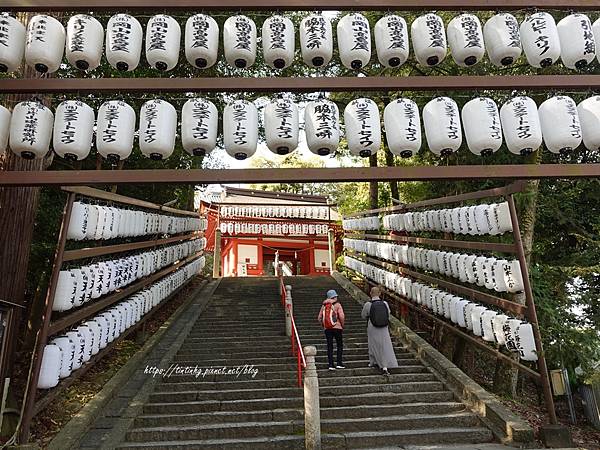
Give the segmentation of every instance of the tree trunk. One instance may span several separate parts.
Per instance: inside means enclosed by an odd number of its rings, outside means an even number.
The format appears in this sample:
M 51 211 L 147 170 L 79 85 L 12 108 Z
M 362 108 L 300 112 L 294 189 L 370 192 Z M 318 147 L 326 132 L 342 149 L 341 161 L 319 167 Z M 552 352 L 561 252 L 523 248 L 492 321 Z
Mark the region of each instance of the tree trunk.
M 539 180 L 529 180 L 525 190 L 521 197 L 519 216 L 519 223 L 525 256 L 528 267 L 530 264 L 533 245 L 539 187 Z M 517 390 L 519 373 L 517 369 L 497 359 L 494 380 L 494 390 L 497 392 L 508 393 L 514 397 L 517 397 Z M 526 301 L 524 292 L 514 296 L 513 301 L 524 305 Z M 530 157 L 529 164 L 539 164 L 540 156 L 540 150 Z M 518 360 L 517 354 L 511 354 L 512 359 Z
M 378 208 L 378 183 L 375 181 L 371 181 L 369 187 L 370 187 L 369 192 L 369 205 L 370 209 L 374 209 Z M 369 167 L 377 167 L 377 155 L 373 155 L 369 157 Z
M 393 155 L 387 145 L 385 145 L 384 150 L 386 165 L 388 167 L 395 167 L 394 159 Z M 398 182 L 394 180 L 390 180 L 390 189 L 392 198 L 399 200 L 399 195 Z

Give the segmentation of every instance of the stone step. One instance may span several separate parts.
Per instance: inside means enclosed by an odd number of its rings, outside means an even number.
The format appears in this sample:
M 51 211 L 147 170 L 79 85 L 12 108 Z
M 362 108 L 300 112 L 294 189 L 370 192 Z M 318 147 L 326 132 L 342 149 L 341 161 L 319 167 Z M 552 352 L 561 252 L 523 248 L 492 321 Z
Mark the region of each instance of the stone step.
M 291 338 L 284 335 L 268 337 L 263 336 L 233 337 L 224 337 L 221 339 L 209 339 L 202 337 L 188 336 L 184 341 L 183 346 L 188 346 L 191 344 L 195 344 L 201 347 L 211 346 L 225 348 L 235 348 L 239 347 L 246 348 L 264 347 L 280 345 L 290 345 Z M 344 346 L 348 346 L 357 345 L 364 346 L 368 345 L 367 336 L 358 334 L 343 335 L 343 340 Z M 299 335 L 302 344 L 311 345 L 327 344 L 324 334 L 317 336 L 305 336 Z
M 154 392 L 149 395 L 150 401 L 154 403 L 163 402 L 171 403 L 198 400 L 207 400 L 215 397 L 223 400 L 248 399 L 256 399 L 274 397 L 287 397 L 302 394 L 302 389 L 297 387 L 285 387 L 283 388 L 231 389 L 226 390 L 218 389 L 208 389 L 171 392 Z M 320 396 L 351 395 L 357 395 L 369 393 L 391 393 L 424 392 L 442 391 L 444 388 L 443 384 L 437 381 L 416 382 L 418 383 L 405 382 L 335 386 L 320 386 Z
M 136 418 L 134 424 L 134 428 L 140 428 L 166 426 L 199 424 L 218 423 L 272 421 L 280 421 L 303 420 L 303 409 L 283 409 L 248 411 L 232 411 L 200 413 L 143 415 Z
M 155 388 L 155 392 L 187 392 L 199 390 L 207 390 L 212 389 L 216 390 L 239 389 L 273 388 L 296 387 L 297 381 L 293 373 L 289 373 L 284 377 L 279 379 L 265 380 L 255 379 L 248 375 L 241 374 L 240 376 L 224 376 L 218 381 L 205 380 L 201 376 L 194 381 L 188 382 L 181 382 L 159 383 Z M 348 377 L 343 378 L 339 377 L 327 377 L 319 380 L 320 387 L 329 386 L 348 386 L 364 384 L 382 384 L 416 382 L 415 383 L 434 381 L 438 381 L 432 373 L 422 373 L 420 374 L 400 374 L 387 376 L 383 376 L 379 374 L 373 374 L 364 376 Z
M 405 430 L 444 427 L 475 427 L 480 424 L 477 418 L 472 412 L 456 412 L 445 414 L 416 414 L 404 415 L 382 416 L 376 418 L 376 420 L 367 420 L 363 417 L 357 418 L 347 418 L 325 419 L 321 419 L 321 428 L 323 433 L 332 433 L 362 431 L 370 431 Z
M 285 408 L 290 409 L 304 409 L 302 389 L 298 389 L 296 396 L 288 397 L 281 397 L 271 396 L 264 398 L 239 400 L 218 400 L 213 397 L 211 400 L 192 400 L 181 402 L 147 402 L 143 407 L 143 414 L 182 414 L 221 411 L 248 411 Z M 436 404 L 442 402 L 451 402 L 455 400 L 453 394 L 449 391 L 431 392 L 388 393 L 383 396 L 379 393 L 352 395 L 320 396 L 320 408 L 343 407 L 398 405 L 418 402 Z
M 252 450 L 303 450 L 305 446 L 304 434 L 300 435 L 250 438 L 239 438 L 204 440 L 182 441 L 146 442 L 131 442 L 122 444 L 118 449 L 146 448 L 156 450 L 178 450 L 183 449 L 187 450 L 220 449 L 243 450 L 247 449 Z
M 401 446 L 412 445 L 430 445 L 460 443 L 466 443 L 477 444 L 490 442 L 492 438 L 491 432 L 486 428 L 441 428 L 393 431 L 361 432 L 362 431 L 322 435 L 323 449 L 373 449 L 377 447 L 397 448 Z M 134 442 L 122 444 L 119 448 L 146 448 L 156 450 L 202 449 L 259 450 L 299 450 L 304 448 L 304 435 L 289 435 L 288 436 L 245 438 L 212 439 L 206 440 Z
M 163 426 L 148 428 L 138 428 L 130 430 L 127 434 L 127 440 L 140 442 L 155 441 L 203 440 L 206 439 L 224 439 L 230 437 L 242 438 L 245 437 L 256 437 L 290 435 L 298 434 L 302 434 L 304 424 L 302 420 L 295 421 L 241 422 L 219 423 L 215 424 Z
M 167 414 L 141 415 L 136 418 L 134 426 L 138 428 L 192 424 L 242 422 L 303 420 L 303 409 L 280 408 L 271 410 L 241 411 L 218 411 L 182 414 Z M 375 405 L 348 407 L 320 408 L 321 419 L 339 419 L 360 418 L 387 417 L 399 415 L 404 416 L 418 414 L 445 414 L 466 411 L 465 405 L 458 402 L 441 402 L 439 403 L 412 403 L 396 405 Z
M 182 366 L 197 366 L 201 367 L 220 366 L 236 367 L 242 365 L 248 365 L 263 366 L 295 363 L 296 357 L 285 351 L 281 352 L 269 352 L 261 353 L 249 352 L 245 355 L 243 352 L 237 353 L 223 353 L 218 355 L 189 351 L 182 351 L 174 357 L 173 362 Z M 343 356 L 343 361 L 345 366 L 354 368 L 367 366 L 369 358 L 367 350 L 355 349 L 345 349 Z M 397 352 L 396 357 L 398 364 L 408 361 L 413 362 L 418 361 L 410 354 Z M 318 367 L 328 361 L 325 349 L 322 349 L 315 359 Z M 221 357 L 218 359 L 213 359 L 216 357 Z M 352 365 L 354 363 L 358 365 Z
M 347 407 L 337 407 L 321 408 L 320 413 L 321 419 L 360 418 L 373 418 L 377 417 L 402 416 L 417 414 L 439 414 L 452 413 L 466 411 L 465 405 L 459 402 L 446 402 L 430 403 L 419 402 L 413 403 L 382 405 L 362 405 Z
M 375 374 L 380 376 L 380 370 L 366 367 L 352 369 L 348 368 L 334 371 L 330 371 L 323 367 L 318 373 L 319 380 L 330 378 L 341 378 L 345 379 L 350 377 L 371 375 Z M 295 365 L 292 370 L 270 371 L 268 366 L 259 369 L 258 373 L 251 379 L 256 380 L 287 379 L 291 377 L 296 378 Z M 410 365 L 404 365 L 390 370 L 392 374 L 406 374 L 431 373 L 427 368 L 418 363 Z M 171 376 L 160 381 L 166 383 L 191 382 L 197 381 L 200 379 L 193 375 L 177 374 Z M 202 381 L 220 381 L 223 377 L 220 375 L 209 375 L 202 377 Z

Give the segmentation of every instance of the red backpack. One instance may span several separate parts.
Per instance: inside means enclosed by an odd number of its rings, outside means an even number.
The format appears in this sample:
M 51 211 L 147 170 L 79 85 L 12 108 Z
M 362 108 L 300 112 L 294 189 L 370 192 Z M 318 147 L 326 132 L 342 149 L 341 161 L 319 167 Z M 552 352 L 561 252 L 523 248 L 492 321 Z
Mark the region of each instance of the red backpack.
M 323 308 L 324 308 L 323 315 L 323 325 L 325 329 L 331 329 L 335 328 L 335 325 L 338 321 L 336 312 L 335 312 L 333 307 L 335 303 L 326 303 Z

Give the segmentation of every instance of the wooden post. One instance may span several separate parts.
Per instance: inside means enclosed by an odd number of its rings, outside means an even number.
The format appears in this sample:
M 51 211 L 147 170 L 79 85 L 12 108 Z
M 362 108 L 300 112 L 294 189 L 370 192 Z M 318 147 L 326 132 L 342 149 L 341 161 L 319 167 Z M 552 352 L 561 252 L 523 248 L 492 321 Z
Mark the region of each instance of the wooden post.
M 514 240 L 520 265 L 527 308 L 526 312 L 526 316 L 533 329 L 538 359 L 538 367 L 541 378 L 542 387 L 548 412 L 550 423 L 554 425 L 558 423 L 556 415 L 551 387 L 538 322 L 535 303 L 529 277 L 528 268 L 522 242 L 516 208 L 513 196 L 512 194 L 507 196 L 513 231 Z
M 319 388 L 318 377 L 315 362 L 315 357 L 317 353 L 316 347 L 312 346 L 303 347 L 306 360 L 306 366 L 304 378 L 304 405 L 305 427 L 305 446 L 306 450 L 317 450 L 321 449 L 320 405 L 319 398 Z
M 42 325 L 37 334 L 35 344 L 30 376 L 24 400 L 24 408 L 21 426 L 19 432 L 19 442 L 22 444 L 28 443 L 31 421 L 33 417 L 35 400 L 40 369 L 45 345 L 47 340 L 54 298 L 59 275 L 63 262 L 63 257 L 67 239 L 67 232 L 71 216 L 72 208 L 75 197 L 75 193 L 70 193 L 64 208 L 63 215 L 52 273 L 44 307 L 44 314 L 42 318 Z
M 335 272 L 336 262 L 335 238 L 335 233 L 334 229 L 330 228 L 328 231 L 328 237 L 329 257 L 330 272 L 331 274 L 334 270 Z

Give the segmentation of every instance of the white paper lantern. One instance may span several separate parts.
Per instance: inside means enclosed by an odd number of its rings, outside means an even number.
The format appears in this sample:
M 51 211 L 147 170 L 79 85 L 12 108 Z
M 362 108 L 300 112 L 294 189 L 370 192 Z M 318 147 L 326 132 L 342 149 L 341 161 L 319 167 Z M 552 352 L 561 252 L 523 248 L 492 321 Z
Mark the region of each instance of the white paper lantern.
M 78 14 L 70 18 L 67 25 L 66 36 L 66 57 L 70 64 L 81 70 L 92 70 L 99 67 L 103 49 L 104 31 L 102 25 L 98 20 L 91 16 L 83 14 Z
M 339 143 L 340 136 L 339 127 L 339 112 L 337 107 L 334 103 L 327 100 L 320 100 L 307 103 L 305 110 L 305 130 L 307 146 L 311 152 L 321 156 L 325 156 L 337 150 Z
M 464 105 L 461 113 L 461 117 L 469 150 L 475 155 L 488 156 L 497 151 L 502 144 L 502 131 L 499 112 L 496 104 L 492 99 L 485 97 L 479 97 L 468 102 Z
M 69 338 L 65 336 L 60 336 L 53 339 L 50 343 L 59 347 L 61 352 L 61 366 L 59 376 L 61 378 L 65 378 L 69 376 L 72 371 L 73 359 L 75 350 L 75 346 Z
M 496 342 L 500 345 L 505 345 L 506 341 L 504 330 L 504 326 L 506 322 L 509 318 L 506 314 L 498 314 L 493 318 L 492 323 L 493 331 Z
M 502 67 L 508 66 L 514 63 L 520 56 L 522 52 L 519 29 L 519 25 L 516 19 L 513 15 L 506 13 L 501 13 L 493 16 L 487 20 L 483 28 L 484 41 L 488 56 L 490 60 L 495 66 Z
M 243 100 L 236 100 L 225 107 L 223 115 L 223 137 L 225 149 L 229 155 L 239 160 L 243 160 L 251 156 L 256 152 L 258 136 L 258 115 L 256 107 L 253 103 Z
M 262 40 L 263 56 L 266 64 L 273 68 L 282 69 L 289 67 L 293 63 L 295 48 L 295 37 L 294 26 L 291 20 L 285 17 L 278 15 L 267 18 L 264 22 L 262 28 Z
M 94 355 L 98 353 L 100 348 L 100 344 L 102 336 L 101 328 L 99 324 L 96 320 L 90 320 L 85 322 L 84 322 L 82 326 L 87 327 L 89 330 L 92 336 L 91 355 Z
M 438 15 L 429 13 L 421 16 L 414 20 L 411 26 L 411 33 L 412 43 L 416 59 L 420 65 L 427 66 L 434 66 L 442 62 L 446 56 L 447 50 L 446 34 L 443 21 Z
M 304 62 L 308 65 L 314 67 L 322 67 L 327 65 L 331 60 L 333 53 L 333 36 L 331 22 L 327 18 L 320 14 L 312 14 L 302 20 L 300 27 L 300 40 L 302 57 Z
M 437 155 L 447 156 L 458 150 L 462 142 L 462 133 L 460 121 L 460 114 L 456 102 L 448 97 L 437 97 L 426 104 L 423 110 L 423 120 L 428 146 L 430 151 Z
M 569 68 L 581 70 L 593 61 L 596 54 L 596 45 L 591 22 L 589 18 L 584 14 L 577 13 L 564 17 L 557 25 L 558 32 L 560 40 L 561 58 L 564 65 Z
M 174 68 L 178 63 L 181 35 L 181 29 L 179 24 L 173 17 L 162 14 L 154 16 L 148 21 L 146 31 L 146 58 L 150 66 L 161 71 L 168 71 Z
M 524 52 L 530 65 L 538 68 L 548 67 L 558 60 L 561 53 L 561 49 L 558 31 L 554 18 L 549 13 L 543 12 L 540 12 L 527 16 L 521 25 L 520 30 L 520 34 Z
M 76 293 L 76 279 L 74 274 L 68 270 L 60 270 L 57 282 L 52 308 L 53 311 L 65 311 L 74 307 L 74 297 Z
M 520 96 L 507 101 L 500 110 L 501 123 L 505 141 L 508 148 L 511 153 L 519 155 L 527 155 L 538 149 L 542 143 L 542 134 L 540 121 L 537 106 L 531 98 L 524 96 Z
M 94 336 L 90 328 L 86 325 L 80 325 L 74 330 L 82 336 L 83 342 L 82 363 L 88 362 L 90 360 L 92 353 L 92 349 L 94 342 Z
M 289 99 L 279 99 L 270 102 L 265 108 L 264 113 L 264 124 L 267 147 L 274 153 L 281 155 L 285 155 L 295 150 L 298 145 L 298 132 L 299 128 L 298 109 L 297 105 Z
M 54 116 L 50 109 L 40 103 L 32 101 L 19 102 L 14 108 L 11 119 L 9 140 L 11 150 L 16 154 L 26 159 L 31 159 L 42 158 L 48 153 L 52 132 Z
M 504 283 L 505 283 L 507 292 L 512 293 L 522 292 L 524 288 L 523 281 L 520 264 L 518 260 L 513 260 L 507 264 L 503 264 L 504 276 Z
M 591 151 L 600 149 L 600 96 L 593 96 L 583 101 L 578 105 L 577 110 L 579 117 L 583 142 L 586 148 Z M 2 134 L 1 127 L 2 120 L 1 115 L 2 113 L 0 109 L 0 137 Z M 2 148 L 1 136 L 0 138 L 0 153 Z
M 132 107 L 122 101 L 109 101 L 102 104 L 98 111 L 96 138 L 96 146 L 99 154 L 110 161 L 115 163 L 122 159 L 126 159 L 132 153 L 136 117 L 135 112 Z
M 47 389 L 52 388 L 58 385 L 61 372 L 62 362 L 62 353 L 61 348 L 57 345 L 50 343 L 44 347 L 44 350 L 39 375 L 37 389 Z
M 228 18 L 224 24 L 223 39 L 224 37 L 224 52 L 226 60 L 230 66 L 240 68 L 247 68 L 254 64 L 256 56 L 256 46 L 257 34 L 255 22 L 248 17 L 241 15 L 237 15 Z
M 97 322 L 99 327 L 100 335 L 99 345 L 99 349 L 103 349 L 107 346 L 109 337 L 110 325 L 107 319 L 102 315 L 95 316 L 93 321 Z
M 106 32 L 106 58 L 110 65 L 120 71 L 133 71 L 139 64 L 142 46 L 143 33 L 142 26 L 136 18 L 126 14 L 116 14 L 109 19 Z
M 468 14 L 462 14 L 455 17 L 449 22 L 447 32 L 448 43 L 451 50 L 452 56 L 457 65 L 465 67 L 474 65 L 482 59 L 485 53 L 484 41 L 481 23 L 476 15 Z
M 139 144 L 142 154 L 154 160 L 159 160 L 168 158 L 174 151 L 177 123 L 177 114 L 175 109 L 172 104 L 163 100 L 157 99 L 148 101 L 142 105 L 140 113 Z
M 214 104 L 207 100 L 200 98 L 195 98 L 187 101 L 182 108 L 181 134 L 183 147 L 190 155 L 197 156 L 204 156 L 210 153 L 216 146 L 218 123 L 218 112 Z
M 347 105 L 344 111 L 344 121 L 346 129 L 346 137 L 350 153 L 357 156 L 368 157 L 375 154 L 379 151 L 381 144 L 381 128 L 379 111 L 375 102 L 367 98 L 360 98 L 352 101 Z
M 60 156 L 68 160 L 74 161 L 81 160 L 87 157 L 90 151 L 93 137 L 94 117 L 94 110 L 86 104 L 77 100 L 69 100 L 60 103 L 57 108 L 55 113 L 53 137 L 53 150 Z
M 28 65 L 40 73 L 53 73 L 60 67 L 65 47 L 65 30 L 62 24 L 57 20 L 52 17 L 45 15 L 35 15 L 29 22 L 27 29 L 27 36 L 25 50 L 25 60 Z
M 6 108 L 0 105 L 0 156 L 2 156 L 7 149 L 10 132 L 11 112 Z M 0 21 L 2 20 L 0 17 Z
M 358 70 L 365 66 L 369 63 L 371 56 L 371 39 L 369 22 L 361 13 L 352 13 L 346 15 L 340 19 L 337 25 L 337 39 L 341 63 L 348 69 Z
M 527 361 L 537 361 L 538 357 L 532 325 L 528 323 L 522 322 L 516 329 L 516 344 L 520 359 Z
M 82 334 L 77 331 L 70 331 L 65 333 L 65 336 L 70 339 L 74 346 L 74 352 L 73 357 L 72 370 L 77 370 L 82 366 L 83 362 L 83 358 L 85 347 L 85 340 Z
M 398 67 L 404 64 L 408 58 L 409 52 L 408 31 L 406 22 L 402 17 L 395 15 L 386 15 L 377 22 L 374 28 L 375 41 L 378 60 L 384 67 Z
M 495 311 L 490 310 L 486 310 L 481 316 L 482 337 L 484 341 L 491 342 L 495 342 L 495 337 L 493 327 L 493 321 L 497 314 Z
M 13 17 L 5 15 L 0 17 L 0 73 L 13 72 L 17 70 L 21 64 L 24 54 L 26 38 L 26 28 L 20 21 Z
M 406 158 L 413 156 L 420 150 L 422 142 L 421 127 L 420 117 L 418 107 L 414 101 L 406 98 L 400 98 L 388 104 L 384 110 L 384 120 L 387 144 L 391 152 L 396 155 Z
M 575 102 L 569 96 L 557 96 L 544 101 L 539 108 L 539 115 L 542 131 L 543 139 L 548 150 L 554 153 L 566 154 L 577 148 L 581 144 L 582 138 L 580 122 Z
M 187 19 L 185 30 L 185 53 L 187 61 L 193 66 L 201 69 L 210 68 L 216 63 L 218 55 L 219 39 L 219 30 L 217 22 L 210 16 L 203 14 L 196 14 Z

